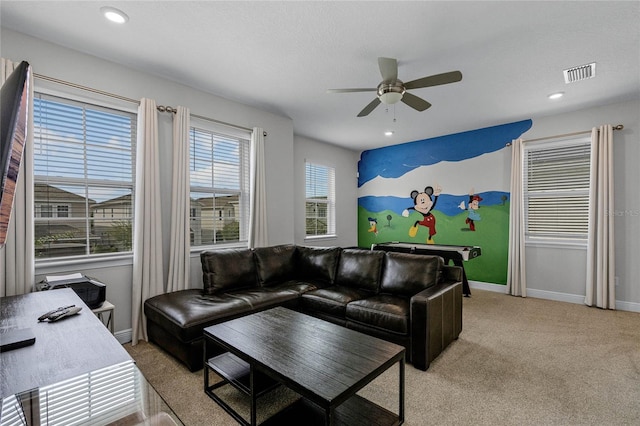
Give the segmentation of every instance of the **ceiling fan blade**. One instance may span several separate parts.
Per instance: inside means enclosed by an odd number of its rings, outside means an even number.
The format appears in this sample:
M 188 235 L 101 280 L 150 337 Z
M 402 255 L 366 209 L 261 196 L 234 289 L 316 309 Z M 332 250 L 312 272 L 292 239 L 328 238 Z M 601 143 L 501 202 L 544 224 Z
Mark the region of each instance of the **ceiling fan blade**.
M 366 116 L 374 110 L 381 102 L 377 96 L 373 101 L 366 106 L 357 116 L 362 117 Z
M 349 88 L 347 89 L 329 89 L 328 88 L 327 93 L 343 93 L 360 92 L 364 92 L 377 91 L 377 89 L 375 88 Z
M 397 79 L 398 70 L 397 59 L 380 57 L 378 59 L 379 68 L 383 79 L 383 83 L 388 84 L 394 83 Z
M 401 99 L 402 102 L 418 111 L 423 111 L 431 107 L 430 103 L 406 91 Z
M 405 83 L 404 82 L 405 89 L 412 89 L 428 87 L 452 83 L 460 81 L 462 78 L 462 73 L 459 71 L 453 71 L 445 73 L 430 76 L 418 79 Z

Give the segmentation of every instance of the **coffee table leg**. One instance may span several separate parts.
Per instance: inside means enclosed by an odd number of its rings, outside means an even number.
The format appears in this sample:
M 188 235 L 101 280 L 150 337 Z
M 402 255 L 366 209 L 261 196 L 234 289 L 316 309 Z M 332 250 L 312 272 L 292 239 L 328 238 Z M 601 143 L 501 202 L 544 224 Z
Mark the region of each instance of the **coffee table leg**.
M 401 425 L 404 421 L 404 404 L 405 382 L 405 361 L 404 357 L 400 360 L 399 371 L 399 422 Z
M 335 411 L 334 407 L 329 407 L 326 409 L 325 416 L 325 425 L 328 426 L 334 425 L 334 415 Z
M 250 364 L 250 385 L 251 403 L 250 420 L 252 426 L 256 426 L 256 398 L 254 386 L 254 368 L 253 364 Z

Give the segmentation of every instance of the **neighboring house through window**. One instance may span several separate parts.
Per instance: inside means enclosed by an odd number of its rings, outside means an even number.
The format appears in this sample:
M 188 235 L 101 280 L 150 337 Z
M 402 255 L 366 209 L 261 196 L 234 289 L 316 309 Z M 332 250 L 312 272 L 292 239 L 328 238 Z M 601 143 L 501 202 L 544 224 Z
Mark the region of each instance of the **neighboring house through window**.
M 190 133 L 190 236 L 192 248 L 200 248 L 213 245 L 247 243 L 249 217 L 249 162 L 250 132 L 218 125 L 212 122 L 192 118 Z
M 331 236 L 335 235 L 335 172 L 334 168 L 316 164 L 305 162 L 305 237 L 323 236 Z
M 67 99 L 36 93 L 34 101 L 34 201 L 35 251 L 36 258 L 57 258 L 71 256 L 87 256 L 107 253 L 132 251 L 133 202 L 135 159 L 136 115 L 132 113 Z

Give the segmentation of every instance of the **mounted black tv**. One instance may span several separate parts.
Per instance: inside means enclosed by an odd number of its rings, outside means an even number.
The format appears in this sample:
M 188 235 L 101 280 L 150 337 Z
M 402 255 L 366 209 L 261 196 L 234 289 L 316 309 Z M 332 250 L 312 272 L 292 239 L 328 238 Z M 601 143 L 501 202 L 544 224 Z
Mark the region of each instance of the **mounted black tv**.
M 6 240 L 8 226 L 13 207 L 13 201 L 16 188 L 16 183 L 21 165 L 23 152 L 27 134 L 28 101 L 30 65 L 24 60 L 11 74 L 5 81 L 1 88 L 0 119 L 1 134 L 0 169 L 1 176 L 0 221 L 0 249 L 4 246 Z

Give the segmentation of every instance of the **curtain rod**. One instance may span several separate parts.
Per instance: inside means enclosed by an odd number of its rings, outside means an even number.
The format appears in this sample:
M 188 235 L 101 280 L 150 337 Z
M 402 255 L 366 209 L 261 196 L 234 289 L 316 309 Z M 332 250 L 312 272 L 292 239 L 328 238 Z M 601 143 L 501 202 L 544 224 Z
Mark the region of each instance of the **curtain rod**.
M 59 84 L 68 86 L 79 89 L 98 94 L 109 97 L 140 105 L 140 101 L 133 99 L 122 96 L 97 89 L 92 88 L 84 86 L 78 84 L 55 78 L 35 73 L 33 77 L 45 80 Z
M 121 100 L 139 105 L 140 101 L 119 95 L 70 82 L 36 73 L 34 73 L 33 76 L 40 79 L 86 91 Z M 252 129 L 243 127 L 210 118 L 192 114 L 190 115 L 200 119 L 211 121 L 223 125 L 252 132 Z M 157 110 L 161 112 L 167 112 L 174 113 L 178 110 L 169 106 L 158 106 Z M 264 131 L 263 134 L 266 138 L 268 132 Z
M 229 123 L 219 120 L 194 114 L 191 114 L 192 117 L 212 122 L 222 125 L 234 128 L 251 132 L 253 131 L 253 129 Z M 157 110 L 161 112 L 168 112 L 174 114 L 177 112 L 177 109 L 170 106 L 166 106 L 158 105 Z M 267 138 L 267 132 L 263 130 L 263 136 Z
M 558 138 L 578 135 L 590 133 L 593 131 L 591 130 L 585 130 L 587 131 L 582 131 L 552 136 L 523 140 L 523 142 L 530 142 L 539 141 Z M 613 130 L 620 130 L 624 129 L 624 127 L 621 123 L 617 125 L 613 126 Z M 511 141 L 504 146 L 510 146 L 512 145 Z

